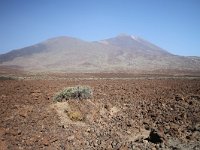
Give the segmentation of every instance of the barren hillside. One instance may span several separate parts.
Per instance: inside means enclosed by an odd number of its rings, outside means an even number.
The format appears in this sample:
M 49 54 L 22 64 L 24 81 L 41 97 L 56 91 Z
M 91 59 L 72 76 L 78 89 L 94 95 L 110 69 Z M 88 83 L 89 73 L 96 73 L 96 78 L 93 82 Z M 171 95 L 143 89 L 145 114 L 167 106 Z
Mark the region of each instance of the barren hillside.
M 134 72 L 143 71 L 166 70 L 177 70 L 196 71 L 200 71 L 200 61 L 199 57 L 187 57 L 179 56 L 171 54 L 165 50 L 141 38 L 127 35 L 119 35 L 119 36 L 112 38 L 94 42 L 89 42 L 81 40 L 76 38 L 68 37 L 61 37 L 53 38 L 35 45 L 28 47 L 11 51 L 5 54 L 0 55 L 0 65 L 5 67 L 14 66 L 22 69 L 26 71 L 33 71 L 42 72 L 40 71 L 63 72 Z

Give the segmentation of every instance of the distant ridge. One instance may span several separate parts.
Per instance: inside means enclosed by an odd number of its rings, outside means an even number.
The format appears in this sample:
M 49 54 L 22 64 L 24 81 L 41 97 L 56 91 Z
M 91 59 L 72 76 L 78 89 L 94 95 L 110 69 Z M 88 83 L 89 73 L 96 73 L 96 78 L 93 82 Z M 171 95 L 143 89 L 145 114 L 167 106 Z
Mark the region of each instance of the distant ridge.
M 125 34 L 121 34 L 115 37 L 99 41 L 91 42 L 84 41 L 77 38 L 65 36 L 52 38 L 38 44 L 27 47 L 21 49 L 13 50 L 5 54 L 0 54 L 0 66 L 16 66 L 26 71 L 35 71 L 39 72 L 44 71 L 57 72 L 61 71 L 62 72 L 131 72 L 146 71 L 167 70 L 171 70 L 200 71 L 200 57 L 187 57 L 174 55 L 163 49 L 139 37 Z

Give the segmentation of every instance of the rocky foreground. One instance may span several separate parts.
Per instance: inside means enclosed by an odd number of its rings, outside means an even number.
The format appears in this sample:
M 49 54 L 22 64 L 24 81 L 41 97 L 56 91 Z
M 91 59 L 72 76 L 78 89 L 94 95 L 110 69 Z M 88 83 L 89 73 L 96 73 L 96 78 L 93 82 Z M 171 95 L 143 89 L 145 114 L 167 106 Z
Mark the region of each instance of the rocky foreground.
M 196 150 L 200 149 L 200 79 L 194 79 L 128 79 L 61 79 L 45 80 L 41 79 L 17 80 L 0 80 L 0 149 L 4 150 L 8 149 L 12 150 L 23 149 L 53 149 L 65 150 L 76 149 L 123 149 L 121 150 L 136 149 L 164 149 L 192 149 Z M 93 90 L 93 98 L 85 100 L 77 100 L 73 99 L 61 102 L 53 102 L 53 96 L 64 87 L 83 85 L 90 86 Z

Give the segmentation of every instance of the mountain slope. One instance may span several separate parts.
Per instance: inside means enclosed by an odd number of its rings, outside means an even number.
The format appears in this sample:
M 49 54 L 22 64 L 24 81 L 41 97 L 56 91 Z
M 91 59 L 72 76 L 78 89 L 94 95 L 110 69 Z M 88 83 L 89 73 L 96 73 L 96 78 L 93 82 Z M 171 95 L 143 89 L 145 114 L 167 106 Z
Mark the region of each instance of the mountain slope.
M 0 63 L 4 62 L 5 61 L 11 61 L 17 57 L 20 57 L 29 56 L 33 54 L 42 52 L 46 50 L 46 49 L 45 45 L 41 44 L 36 44 L 38 45 L 35 45 L 23 48 L 19 50 L 14 50 L 5 54 L 0 55 Z
M 0 66 L 17 66 L 25 70 L 30 71 L 53 71 L 76 72 L 100 72 L 104 71 L 108 72 L 119 71 L 127 71 L 131 72 L 140 71 L 165 70 L 169 69 L 170 70 L 176 69 L 181 70 L 189 70 L 200 71 L 200 61 L 199 57 L 186 57 L 173 55 L 166 51 L 153 44 L 138 37 L 131 36 L 125 35 L 121 35 L 116 37 L 100 41 L 92 42 L 87 42 L 76 38 L 68 37 L 61 37 L 53 38 L 38 44 L 20 49 L 12 51 L 8 53 L 0 55 Z
M 108 45 L 112 45 L 123 49 L 122 53 L 118 56 L 114 57 L 116 58 L 118 57 L 122 59 L 128 63 L 128 66 L 130 66 L 135 69 L 140 70 L 152 70 L 165 69 L 172 70 L 170 69 L 187 70 L 199 70 L 200 58 L 198 57 L 187 57 L 174 55 L 151 43 L 141 38 L 133 36 L 125 35 L 119 35 L 119 36 L 101 41 L 100 42 Z
M 139 55 L 143 54 L 144 55 L 171 55 L 171 54 L 157 46 L 153 44 L 138 37 L 126 35 L 119 35 L 119 36 L 112 38 L 104 40 L 102 42 L 111 44 L 112 45 L 125 49 L 130 50 L 130 52 L 139 53 Z

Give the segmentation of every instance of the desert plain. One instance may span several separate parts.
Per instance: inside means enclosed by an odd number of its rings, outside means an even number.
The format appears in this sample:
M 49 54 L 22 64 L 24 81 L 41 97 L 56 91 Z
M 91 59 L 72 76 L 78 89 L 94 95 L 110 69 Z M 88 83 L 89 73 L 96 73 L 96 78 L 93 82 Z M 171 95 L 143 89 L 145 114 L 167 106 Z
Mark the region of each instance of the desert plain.
M 63 73 L 45 74 L 28 74 L 7 70 L 1 71 L 0 90 L 0 149 L 4 150 L 33 149 L 59 150 L 82 149 L 118 149 L 122 150 L 159 149 L 192 149 L 196 150 L 200 149 L 200 77 L 196 75 L 194 76 L 187 76 L 181 75 L 177 76 L 169 75 L 160 75 L 150 74 L 146 75 L 138 74 L 112 73 L 91 73 L 67 74 Z M 60 102 L 52 101 L 55 94 L 67 87 L 73 87 L 76 86 L 89 86 L 92 90 L 92 97 L 88 99 L 71 99 Z

